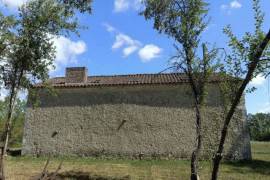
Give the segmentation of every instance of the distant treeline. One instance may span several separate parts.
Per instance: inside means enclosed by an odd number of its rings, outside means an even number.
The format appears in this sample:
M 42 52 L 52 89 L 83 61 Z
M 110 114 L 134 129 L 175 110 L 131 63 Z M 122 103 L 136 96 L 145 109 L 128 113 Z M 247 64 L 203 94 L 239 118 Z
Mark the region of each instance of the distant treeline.
M 20 147 L 22 142 L 23 131 L 25 114 L 26 101 L 18 99 L 16 102 L 16 104 L 13 115 L 13 121 L 12 125 L 11 138 L 9 142 L 10 147 Z M 3 141 L 3 133 L 5 129 L 6 116 L 8 101 L 7 97 L 5 100 L 0 100 L 0 132 L 1 144 Z
M 252 140 L 261 141 L 270 141 L 270 113 L 264 114 L 266 113 L 258 113 L 254 115 L 249 114 L 248 117 L 248 128 L 249 126 L 250 135 Z

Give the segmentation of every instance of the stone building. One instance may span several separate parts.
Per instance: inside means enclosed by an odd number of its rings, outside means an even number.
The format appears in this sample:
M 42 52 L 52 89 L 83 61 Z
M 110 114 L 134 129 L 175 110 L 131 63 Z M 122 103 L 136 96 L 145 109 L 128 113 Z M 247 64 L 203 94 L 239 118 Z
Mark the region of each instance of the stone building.
M 23 143 L 23 154 L 40 155 L 50 154 L 57 155 L 100 156 L 111 156 L 135 158 L 139 157 L 150 158 L 189 158 L 194 147 L 195 135 L 195 117 L 190 89 L 186 75 L 180 73 L 164 74 L 147 74 L 104 76 L 87 76 L 87 68 L 66 68 L 66 76 L 51 79 L 47 82 L 52 86 L 55 92 L 53 94 L 48 91 L 44 84 L 36 84 L 33 89 L 38 96 L 35 103 L 29 98 L 26 116 Z M 207 105 L 203 113 L 203 145 L 202 156 L 207 159 L 211 156 L 217 145 L 222 124 L 221 113 L 221 100 L 218 86 L 219 78 L 213 76 L 210 80 L 208 87 Z M 249 136 L 246 125 L 246 113 L 244 100 L 243 99 L 235 114 L 226 143 L 225 152 L 227 158 L 234 159 L 251 159 Z

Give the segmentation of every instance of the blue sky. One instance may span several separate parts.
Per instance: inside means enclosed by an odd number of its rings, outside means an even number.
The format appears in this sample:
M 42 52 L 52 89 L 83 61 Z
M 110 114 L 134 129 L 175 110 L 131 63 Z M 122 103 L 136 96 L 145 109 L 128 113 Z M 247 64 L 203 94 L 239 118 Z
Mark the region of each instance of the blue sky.
M 168 60 L 174 54 L 173 41 L 164 35 L 158 33 L 153 29 L 153 25 L 151 21 L 145 21 L 144 17 L 138 15 L 140 9 L 139 0 L 94 0 L 93 7 L 93 15 L 78 15 L 81 25 L 88 26 L 88 29 L 80 30 L 80 37 L 73 35 L 69 38 L 63 37 L 59 37 L 54 39 L 57 49 L 56 70 L 52 71 L 51 76 L 63 76 L 65 67 L 70 66 L 87 66 L 90 75 L 103 75 L 122 74 L 145 73 L 157 73 L 168 67 Z M 210 4 L 210 13 L 211 21 L 206 31 L 203 35 L 203 39 L 213 44 L 216 43 L 216 47 L 226 47 L 227 38 L 222 32 L 222 28 L 230 23 L 236 35 L 240 37 L 244 32 L 253 30 L 253 14 L 251 0 L 207 0 Z M 246 102 L 248 113 L 265 112 L 270 112 L 270 82 L 262 77 L 257 77 L 251 84 L 257 87 L 257 91 L 251 94 L 246 94 Z M 27 0 L 0 0 L 1 8 L 11 13 L 16 12 L 17 7 Z M 265 32 L 270 26 L 270 5 L 269 0 L 262 0 L 262 10 L 266 13 L 265 26 Z M 4 8 L 3 4 L 7 4 Z

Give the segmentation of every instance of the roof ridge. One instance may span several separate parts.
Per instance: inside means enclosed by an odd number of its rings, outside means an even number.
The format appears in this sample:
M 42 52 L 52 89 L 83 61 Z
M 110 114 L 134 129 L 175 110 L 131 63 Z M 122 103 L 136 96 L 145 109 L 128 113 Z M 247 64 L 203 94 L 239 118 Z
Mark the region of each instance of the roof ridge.
M 110 77 L 125 76 L 132 76 L 147 75 L 164 75 L 179 74 L 186 74 L 184 73 L 140 73 L 142 74 L 139 73 L 137 74 L 127 74 L 113 75 L 101 75 L 87 76 L 90 77 Z
M 158 75 L 183 75 L 186 73 L 143 73 L 139 74 L 128 74 L 112 75 L 101 75 L 87 76 L 92 78 L 99 77 L 125 77 L 134 76 L 138 76 L 153 75 L 151 76 Z M 57 77 L 53 77 L 49 79 L 65 78 L 67 77 L 61 76 Z
M 138 74 L 116 75 L 106 75 L 92 76 L 88 76 L 88 80 L 86 82 L 70 83 L 66 83 L 66 78 L 64 77 L 55 77 L 48 80 L 48 82 L 52 84 L 55 87 L 90 87 L 105 86 L 134 85 L 141 85 L 162 84 L 174 84 L 187 83 L 188 79 L 185 73 L 166 73 L 152 74 L 148 74 L 144 73 L 146 74 Z M 219 77 L 214 75 L 214 76 L 210 78 L 211 83 L 212 82 L 216 82 L 221 80 Z M 41 87 L 44 85 L 41 83 L 35 85 L 35 87 Z

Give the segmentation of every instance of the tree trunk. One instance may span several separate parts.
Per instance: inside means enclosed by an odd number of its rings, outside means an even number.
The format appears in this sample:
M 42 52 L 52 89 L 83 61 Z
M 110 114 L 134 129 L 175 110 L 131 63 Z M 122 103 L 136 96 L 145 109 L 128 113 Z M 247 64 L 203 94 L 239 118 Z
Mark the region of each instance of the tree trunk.
M 9 138 L 11 129 L 12 120 L 12 116 L 15 103 L 16 95 L 16 93 L 14 89 L 11 93 L 9 103 L 7 118 L 6 127 L 5 135 L 4 148 L 3 146 L 4 155 L 5 155 L 7 151 Z
M 198 162 L 199 156 L 201 149 L 201 144 L 202 140 L 201 133 L 201 115 L 200 110 L 197 104 L 196 105 L 196 136 L 197 134 L 196 142 L 196 147 L 193 152 L 191 158 L 191 180 L 199 180 L 198 171 Z
M 4 154 L 3 147 L 1 147 L 1 151 L 0 162 L 0 180 L 5 180 L 4 165 L 4 159 L 3 161 L 4 156 L 1 155 Z
M 19 76 L 16 77 L 18 77 L 17 82 L 14 78 L 11 84 L 10 94 L 9 99 L 9 103 L 8 108 L 6 125 L 4 133 L 4 145 L 2 148 L 2 150 L 0 162 L 0 180 L 5 180 L 5 159 L 7 151 L 9 141 L 9 137 L 11 132 L 12 118 L 14 108 L 17 96 L 18 91 L 18 87 L 20 87 L 22 78 L 24 73 L 23 68 L 20 72 Z M 17 71 L 18 69 L 17 68 L 14 72 L 14 76 L 16 75 L 18 71 Z
M 186 61 L 187 63 L 187 69 L 186 73 L 188 77 L 189 81 L 189 84 L 191 88 L 195 103 L 196 121 L 195 123 L 196 127 L 196 143 L 195 148 L 192 153 L 191 158 L 191 174 L 190 179 L 193 180 L 199 180 L 198 169 L 198 160 L 201 149 L 202 138 L 201 137 L 201 121 L 200 102 L 200 92 L 197 85 L 196 84 L 195 79 L 193 75 L 192 62 L 192 60 L 194 56 L 192 52 L 192 49 L 188 48 L 186 50 L 187 57 L 188 57 Z
M 192 72 L 193 72 L 192 67 L 190 63 L 188 63 L 188 70 L 187 74 L 189 79 L 190 86 L 192 90 L 195 102 L 196 121 L 195 123 L 196 127 L 196 143 L 195 148 L 192 153 L 191 158 L 191 180 L 197 180 L 199 179 L 198 170 L 198 160 L 201 149 L 202 138 L 201 137 L 201 117 L 199 97 L 198 88 L 196 85 Z M 187 62 L 192 62 L 190 61 L 189 61 Z
M 11 129 L 12 119 L 13 110 L 15 105 L 16 97 L 17 93 L 15 89 L 16 88 L 12 88 L 10 95 L 8 110 L 7 116 L 6 127 L 4 134 L 4 145 L 1 150 L 0 167 L 0 180 L 5 180 L 5 162 L 4 164 L 6 153 L 7 153 L 9 138 Z
M 217 180 L 220 163 L 222 159 L 222 155 L 224 148 L 224 146 L 228 131 L 228 128 L 231 120 L 237 107 L 246 88 L 246 87 L 251 80 L 259 62 L 262 55 L 270 40 L 270 29 L 269 31 L 264 39 L 255 52 L 254 57 L 253 55 L 252 61 L 249 65 L 247 74 L 242 84 L 237 92 L 234 100 L 233 101 L 229 111 L 227 115 L 226 116 L 222 130 L 221 135 L 219 146 L 214 158 L 213 159 L 213 164 L 212 175 L 211 179 L 213 180 Z

